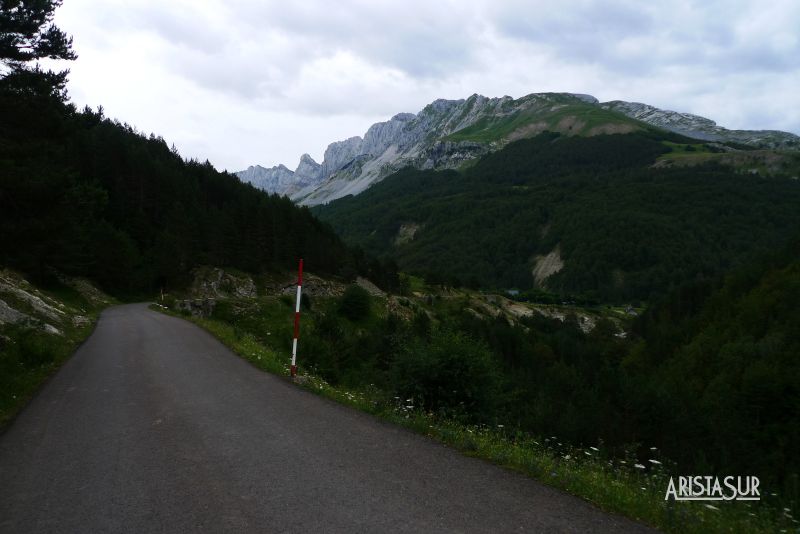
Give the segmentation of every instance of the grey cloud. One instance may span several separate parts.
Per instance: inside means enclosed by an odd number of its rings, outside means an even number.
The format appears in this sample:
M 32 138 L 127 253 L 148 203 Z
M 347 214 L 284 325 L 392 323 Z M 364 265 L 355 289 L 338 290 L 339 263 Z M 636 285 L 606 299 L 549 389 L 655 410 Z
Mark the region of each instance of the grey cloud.
M 243 9 L 250 28 L 266 27 L 279 29 L 293 36 L 301 36 L 314 43 L 314 50 L 329 52 L 344 49 L 374 63 L 395 68 L 416 77 L 431 77 L 443 75 L 451 69 L 459 69 L 473 63 L 476 31 L 479 24 L 476 11 L 466 3 L 445 2 L 384 4 L 376 2 L 343 1 L 334 4 L 317 0 L 303 3 L 255 2 Z
M 91 106 L 115 101 L 126 122 L 157 125 L 166 138 L 171 131 L 204 139 L 203 147 L 191 138 L 185 141 L 219 156 L 220 165 L 235 168 L 246 162 L 272 163 L 259 154 L 236 157 L 237 153 L 265 150 L 253 137 L 269 142 L 269 150 L 292 155 L 275 159 L 288 164 L 310 149 L 302 131 L 314 131 L 319 147 L 342 136 L 363 134 L 362 125 L 404 111 L 414 112 L 437 97 L 460 98 L 479 91 L 494 97 L 509 93 L 516 97 L 542 90 L 589 92 L 601 98 L 645 101 L 654 105 L 706 115 L 727 127 L 800 129 L 800 38 L 800 4 L 794 0 L 751 1 L 677 0 L 665 4 L 627 0 L 551 2 L 520 0 L 489 0 L 376 2 L 372 0 L 323 1 L 211 0 L 205 2 L 146 0 L 73 0 L 58 10 L 73 13 L 66 30 L 75 33 L 80 65 L 94 66 L 91 74 L 76 64 L 72 75 L 86 86 L 71 86 L 72 95 L 92 95 Z M 137 69 L 117 72 L 122 81 L 110 80 L 104 67 L 124 56 Z M 159 102 L 142 103 L 130 92 L 143 79 Z M 193 94 L 168 109 L 169 93 L 177 91 Z M 343 131 L 344 120 L 359 127 Z M 237 126 L 250 124 L 247 135 Z

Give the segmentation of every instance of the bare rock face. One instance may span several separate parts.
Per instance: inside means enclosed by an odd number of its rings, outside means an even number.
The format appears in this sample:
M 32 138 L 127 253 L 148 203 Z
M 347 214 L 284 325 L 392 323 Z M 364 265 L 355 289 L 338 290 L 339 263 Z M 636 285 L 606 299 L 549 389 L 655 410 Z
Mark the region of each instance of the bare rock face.
M 564 263 L 560 255 L 560 247 L 556 246 L 554 250 L 547 254 L 534 257 L 534 264 L 532 273 L 536 287 L 545 288 L 547 279 L 552 275 L 558 273 L 564 267 Z
M 257 295 L 255 283 L 252 278 L 246 275 L 237 275 L 218 268 L 200 267 L 193 271 L 194 279 L 190 292 L 196 300 L 222 298 L 253 298 Z
M 303 154 L 297 167 L 294 174 L 298 181 L 298 183 L 310 184 L 319 182 L 322 177 L 322 166 L 318 163 L 308 154 Z
M 337 297 L 342 295 L 345 289 L 345 285 L 339 282 L 325 279 L 307 272 L 303 276 L 302 293 L 311 297 Z M 285 276 L 267 279 L 264 284 L 266 294 L 271 296 L 288 295 L 295 295 L 297 286 L 297 281 L 295 273 L 287 273 Z
M 36 290 L 27 280 L 16 276 L 11 271 L 2 271 L 0 274 L 0 293 L 6 293 L 26 306 L 30 311 L 29 315 L 37 317 L 50 322 L 60 322 L 66 315 L 65 311 L 60 308 L 57 302 Z
M 325 151 L 324 158 L 322 165 L 322 174 L 323 178 L 327 178 L 336 171 L 342 168 L 348 163 L 361 153 L 362 137 L 355 136 L 345 140 L 331 143 Z
M 279 165 L 271 168 L 266 168 L 256 165 L 238 173 L 237 174 L 241 181 L 250 183 L 257 188 L 272 193 L 279 193 L 288 189 L 295 182 L 294 173 L 283 165 Z
M 269 192 L 287 195 L 297 203 L 305 205 L 323 204 L 347 195 L 356 195 L 385 177 L 407 166 L 423 169 L 440 169 L 457 168 L 466 162 L 501 148 L 509 142 L 538 134 L 546 129 L 572 135 L 586 125 L 580 114 L 597 107 L 613 111 L 645 123 L 697 139 L 709 141 L 732 141 L 763 148 L 783 148 L 800 150 L 800 137 L 786 132 L 726 130 L 705 117 L 662 110 L 646 104 L 617 101 L 601 103 L 591 95 L 563 93 L 535 93 L 516 99 L 507 96 L 491 98 L 475 94 L 466 99 L 451 100 L 439 99 L 427 105 L 417 114 L 401 113 L 384 122 L 373 124 L 362 137 L 357 136 L 330 144 L 325 151 L 323 162 L 318 164 L 305 154 L 294 172 L 281 165 L 268 170 L 257 166 L 238 173 L 239 178 Z M 599 126 L 588 135 L 622 133 L 638 128 L 637 123 L 624 119 L 627 123 L 612 123 Z M 484 128 L 488 123 L 502 126 L 482 137 L 468 141 L 452 135 L 471 127 Z M 543 119 L 568 106 L 576 111 L 577 115 L 564 117 L 561 122 L 553 123 Z
M 0 325 L 7 324 L 15 324 L 39 330 L 52 335 L 63 335 L 63 327 L 71 324 L 76 327 L 88 326 L 92 321 L 82 314 L 87 312 L 68 305 L 38 289 L 16 272 L 10 270 L 0 269 Z M 84 280 L 82 287 L 84 291 L 92 291 L 100 295 L 105 295 Z M 66 283 L 72 286 L 77 280 L 59 276 Z
M 379 288 L 373 283 L 367 279 L 362 277 L 356 277 L 356 284 L 358 285 L 368 292 L 371 296 L 382 297 L 386 296 L 385 292 Z
M 30 316 L 13 308 L 8 304 L 4 300 L 0 299 L 0 325 L 5 324 L 16 324 L 21 322 L 25 322 L 31 319 Z
M 800 149 L 800 137 L 791 133 L 772 130 L 729 130 L 718 125 L 713 120 L 692 114 L 660 109 L 650 105 L 636 102 L 612 101 L 600 104 L 602 108 L 620 112 L 630 117 L 655 126 L 699 140 L 710 141 L 731 141 L 759 148 L 784 149 Z

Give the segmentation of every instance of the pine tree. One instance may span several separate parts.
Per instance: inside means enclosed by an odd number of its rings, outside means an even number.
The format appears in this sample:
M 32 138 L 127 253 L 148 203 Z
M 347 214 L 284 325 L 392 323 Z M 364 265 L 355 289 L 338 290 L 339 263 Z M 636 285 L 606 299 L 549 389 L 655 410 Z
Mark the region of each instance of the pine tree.
M 37 61 L 44 58 L 66 60 L 75 60 L 77 56 L 72 48 L 72 39 L 52 22 L 55 9 L 61 5 L 62 0 L 0 0 L 0 61 L 4 67 L 0 84 L 0 88 L 21 94 L 50 94 L 66 101 L 65 85 L 69 70 L 57 72 L 41 69 Z

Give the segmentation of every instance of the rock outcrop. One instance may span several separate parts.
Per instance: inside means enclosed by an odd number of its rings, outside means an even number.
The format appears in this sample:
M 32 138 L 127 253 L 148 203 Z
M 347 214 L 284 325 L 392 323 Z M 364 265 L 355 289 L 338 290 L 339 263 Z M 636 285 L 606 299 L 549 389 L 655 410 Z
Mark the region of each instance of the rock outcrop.
M 38 289 L 23 277 L 14 271 L 4 269 L 0 269 L 0 326 L 7 324 L 20 325 L 29 328 L 34 328 L 53 335 L 63 335 L 64 328 L 71 326 L 78 327 L 83 327 L 91 324 L 91 320 L 85 315 L 87 311 L 64 303 Z M 83 279 L 73 279 L 59 275 L 60 280 L 73 288 L 77 284 L 85 291 L 89 292 L 93 295 L 105 295 Z M 110 297 L 105 296 L 109 299 L 104 304 L 110 303 Z M 95 303 L 87 298 L 87 302 Z
M 758 148 L 783 149 L 800 149 L 800 137 L 791 133 L 773 130 L 731 130 L 718 126 L 713 120 L 692 114 L 660 109 L 650 105 L 636 102 L 613 101 L 599 104 L 604 109 L 620 112 L 630 117 L 657 127 L 703 141 L 734 142 Z

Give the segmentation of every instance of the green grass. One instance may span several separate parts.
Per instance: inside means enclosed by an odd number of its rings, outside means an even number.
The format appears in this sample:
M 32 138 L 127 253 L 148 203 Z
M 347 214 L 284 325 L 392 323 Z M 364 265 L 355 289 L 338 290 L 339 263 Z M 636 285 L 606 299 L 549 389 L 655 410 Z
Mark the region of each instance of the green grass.
M 716 154 L 710 150 L 708 145 L 702 142 L 685 144 L 687 143 L 677 143 L 668 141 L 664 141 L 661 143 L 671 149 L 671 151 L 659 157 L 659 159 L 672 159 L 684 157 L 695 157 L 701 155 L 711 155 Z
M 640 128 L 639 123 L 619 113 L 607 110 L 586 104 L 577 104 L 571 103 L 552 111 L 537 109 L 523 111 L 513 115 L 488 118 L 483 118 L 463 129 L 448 135 L 445 139 L 453 141 L 467 141 L 488 142 L 497 141 L 505 138 L 516 130 L 529 124 L 541 122 L 545 124 L 544 130 L 556 131 L 560 121 L 572 117 L 576 119 L 575 129 L 569 132 L 577 134 L 587 134 L 592 128 L 608 124 L 629 124 Z
M 296 383 L 310 391 L 425 435 L 455 448 L 467 455 L 486 460 L 521 473 L 586 500 L 607 511 L 621 514 L 669 532 L 692 533 L 797 531 L 797 524 L 789 512 L 783 511 L 765 495 L 763 503 L 722 502 L 709 507 L 700 502 L 673 502 L 664 500 L 670 463 L 653 450 L 651 458 L 611 458 L 606 456 L 602 444 L 594 448 L 581 449 L 560 442 L 557 437 L 536 438 L 501 426 L 469 425 L 423 412 L 414 406 L 414 400 L 394 397 L 372 385 L 360 388 L 337 387 L 305 370 L 300 360 L 301 377 Z M 289 377 L 289 348 L 290 330 L 282 328 L 292 314 L 275 303 L 278 299 L 266 299 L 257 307 L 265 314 L 232 324 L 215 319 L 187 318 L 207 330 L 235 352 L 259 369 L 284 377 Z M 249 330 L 254 327 L 259 329 L 257 334 Z M 647 466 L 642 469 L 635 464 Z
M 400 276 L 408 281 L 408 287 L 411 292 L 425 292 L 427 287 L 425 281 L 422 277 L 403 273 Z

